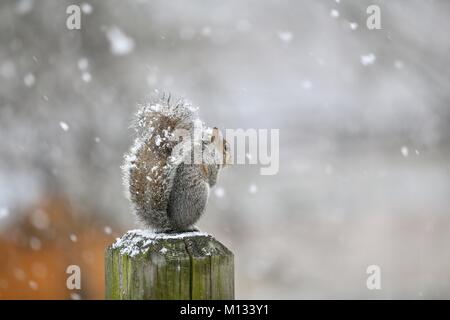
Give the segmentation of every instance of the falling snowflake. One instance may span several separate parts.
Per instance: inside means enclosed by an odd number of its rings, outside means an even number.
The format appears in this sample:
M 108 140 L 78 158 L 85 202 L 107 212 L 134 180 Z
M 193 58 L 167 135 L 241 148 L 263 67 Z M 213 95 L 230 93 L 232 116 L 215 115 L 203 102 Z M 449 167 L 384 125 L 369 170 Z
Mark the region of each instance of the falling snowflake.
M 83 12 L 84 13 L 88 15 L 92 13 L 93 9 L 91 4 L 87 3 L 82 3 L 81 6 L 81 8 Z
M 403 69 L 404 65 L 403 61 L 399 60 L 396 60 L 394 63 L 394 67 L 397 69 Z
M 35 77 L 32 73 L 28 73 L 24 78 L 24 82 L 27 87 L 32 87 L 35 83 Z
M 306 80 L 302 81 L 301 85 L 304 90 L 310 90 L 312 87 L 312 82 L 309 80 Z
M 112 234 L 112 228 L 109 226 L 105 226 L 104 229 L 105 234 L 109 234 L 108 235 Z
M 31 216 L 31 222 L 36 229 L 43 230 L 47 229 L 49 227 L 50 223 L 49 217 L 45 211 L 39 209 L 34 212 L 33 213 Z
M 374 64 L 376 60 L 376 56 L 372 53 L 366 55 L 362 55 L 361 54 L 360 61 L 363 66 L 366 66 Z
M 71 299 L 74 300 L 81 300 L 81 295 L 77 293 L 71 293 L 70 296 Z
M 17 269 L 14 269 L 13 274 L 14 272 L 14 276 L 17 280 L 21 281 L 25 280 L 26 276 L 26 273 L 24 272 L 25 271 L 19 268 L 15 268 Z
M 214 191 L 215 195 L 219 198 L 223 198 L 225 195 L 225 189 L 224 189 L 221 187 L 216 187 Z
M 62 130 L 67 132 L 69 129 L 69 125 L 65 122 L 61 121 L 59 124 Z
M 338 18 L 339 16 L 340 15 L 338 10 L 334 9 L 332 9 L 330 13 L 330 16 L 334 18 Z
M 32 250 L 37 251 L 41 249 L 42 245 L 41 241 L 36 237 L 31 237 L 29 243 Z
M 404 146 L 402 146 L 401 149 L 401 153 L 404 157 L 408 157 L 409 155 L 409 151 L 408 147 Z
M 82 76 L 82 80 L 85 82 L 87 82 L 87 83 L 91 81 L 92 77 L 90 73 L 88 72 L 83 72 Z
M 125 34 L 122 30 L 117 27 L 112 27 L 107 30 L 107 37 L 110 43 L 110 49 L 112 54 L 119 56 L 126 55 L 130 53 L 134 50 L 135 45 L 135 41 L 130 37 Z
M 77 235 L 73 234 L 72 233 L 69 237 L 72 242 L 77 242 L 78 238 Z
M 249 187 L 249 191 L 252 195 L 253 194 L 257 193 L 258 189 L 258 188 L 255 184 L 251 184 Z
M 279 33 L 278 31 L 278 36 L 282 41 L 286 43 L 290 43 L 293 39 L 293 33 L 289 31 L 280 31 Z
M 358 28 L 358 24 L 355 22 L 351 22 L 349 25 L 351 30 L 356 30 Z
M 78 68 L 83 71 L 87 69 L 89 65 L 89 62 L 87 58 L 80 58 L 78 61 Z
M 207 26 L 206 26 L 202 28 L 201 31 L 201 35 L 205 37 L 207 37 L 211 35 L 212 31 L 211 27 Z
M 16 13 L 20 15 L 24 15 L 30 12 L 33 8 L 34 4 L 34 0 L 18 0 L 20 1 L 16 1 L 16 4 L 15 9 Z
M 5 218 L 9 216 L 9 209 L 7 207 L 4 207 L 0 208 L 0 219 L 1 219 Z
M 30 280 L 29 283 L 28 283 L 31 289 L 36 291 L 36 289 L 37 291 L 39 287 L 37 283 L 37 282 Z

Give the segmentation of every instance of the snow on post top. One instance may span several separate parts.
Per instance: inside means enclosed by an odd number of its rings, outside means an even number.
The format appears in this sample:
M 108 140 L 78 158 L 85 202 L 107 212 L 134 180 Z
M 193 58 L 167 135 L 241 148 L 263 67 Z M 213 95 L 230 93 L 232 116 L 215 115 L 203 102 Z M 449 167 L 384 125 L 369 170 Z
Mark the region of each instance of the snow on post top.
M 125 254 L 133 257 L 139 254 L 147 252 L 150 246 L 160 240 L 183 239 L 187 238 L 200 237 L 213 237 L 207 233 L 198 231 L 185 232 L 177 233 L 155 233 L 150 230 L 145 230 L 137 229 L 128 231 L 122 238 L 117 238 L 116 242 L 112 245 L 112 249 L 119 249 L 121 254 Z

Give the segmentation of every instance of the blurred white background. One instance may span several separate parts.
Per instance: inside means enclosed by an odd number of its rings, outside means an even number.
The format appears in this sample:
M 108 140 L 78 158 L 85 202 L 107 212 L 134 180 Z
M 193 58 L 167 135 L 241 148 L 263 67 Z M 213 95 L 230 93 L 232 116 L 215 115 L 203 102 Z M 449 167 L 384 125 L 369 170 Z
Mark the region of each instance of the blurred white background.
M 200 115 L 208 124 L 226 128 L 280 128 L 280 172 L 274 176 L 261 176 L 257 165 L 232 166 L 223 173 L 199 227 L 219 239 L 236 254 L 236 298 L 413 298 L 450 298 L 450 197 L 450 72 L 448 68 L 450 52 L 450 2 L 443 0 L 378 1 L 336 0 L 272 1 L 161 1 L 95 1 L 19 0 L 0 3 L 0 230 L 9 247 L 1 251 L 7 267 L 0 271 L 0 297 L 23 283 L 22 291 L 39 291 L 39 273 L 27 274 L 27 262 L 17 260 L 20 250 L 46 251 L 46 245 L 37 246 L 27 232 L 13 233 L 30 213 L 33 220 L 42 202 L 63 201 L 70 209 L 72 219 L 98 220 L 98 232 L 116 235 L 136 226 L 123 193 L 120 167 L 123 154 L 132 143 L 132 132 L 128 128 L 136 106 L 157 89 L 187 98 L 200 108 Z M 382 290 L 371 291 L 366 288 L 366 268 L 373 263 L 382 269 Z M 66 7 L 71 4 L 82 5 L 81 30 L 66 29 Z M 371 4 L 380 5 L 382 30 L 367 30 L 366 9 Z M 53 232 L 47 241 L 59 242 L 59 232 Z M 72 233 L 68 224 L 62 237 Z M 102 251 L 92 255 L 102 261 Z M 83 293 L 80 298 L 98 297 Z M 56 223 L 50 218 L 49 229 Z

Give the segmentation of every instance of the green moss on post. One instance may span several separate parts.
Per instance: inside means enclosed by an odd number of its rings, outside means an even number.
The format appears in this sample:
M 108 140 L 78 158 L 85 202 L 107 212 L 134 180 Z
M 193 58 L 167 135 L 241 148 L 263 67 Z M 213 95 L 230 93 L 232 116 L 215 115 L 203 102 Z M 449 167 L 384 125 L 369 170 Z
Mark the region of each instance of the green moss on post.
M 115 243 L 107 248 L 105 256 L 106 299 L 115 299 L 159 300 L 166 299 L 234 299 L 234 258 L 232 252 L 210 235 L 199 232 L 191 232 L 176 234 L 155 234 L 142 230 L 134 230 L 128 232 Z

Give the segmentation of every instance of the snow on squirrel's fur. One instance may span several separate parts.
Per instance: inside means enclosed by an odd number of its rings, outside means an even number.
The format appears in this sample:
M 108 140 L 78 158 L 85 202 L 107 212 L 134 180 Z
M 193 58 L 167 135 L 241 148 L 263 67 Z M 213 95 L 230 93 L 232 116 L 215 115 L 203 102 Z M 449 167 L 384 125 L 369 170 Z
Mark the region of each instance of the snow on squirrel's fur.
M 134 212 L 143 223 L 149 217 L 157 221 L 156 225 L 165 225 L 167 205 L 176 171 L 178 165 L 191 156 L 192 148 L 201 147 L 201 140 L 211 133 L 209 128 L 205 128 L 199 137 L 184 137 L 180 140 L 180 132 L 192 132 L 195 125 L 199 120 L 197 114 L 197 109 L 184 99 L 180 99 L 171 105 L 170 97 L 162 96 L 154 99 L 148 103 L 140 106 L 132 125 L 136 134 L 136 138 L 130 150 L 125 156 L 124 163 L 122 167 L 124 184 L 127 198 L 131 201 Z M 149 168 L 148 164 L 153 164 Z

